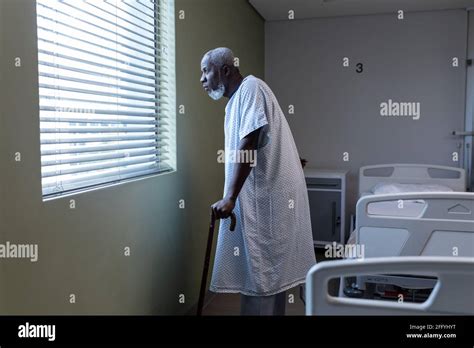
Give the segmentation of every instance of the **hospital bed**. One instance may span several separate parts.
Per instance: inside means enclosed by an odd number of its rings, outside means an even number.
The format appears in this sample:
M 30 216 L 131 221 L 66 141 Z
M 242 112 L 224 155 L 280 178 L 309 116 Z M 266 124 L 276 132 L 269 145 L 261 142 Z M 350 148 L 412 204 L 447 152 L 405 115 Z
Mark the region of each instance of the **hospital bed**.
M 377 257 L 411 255 L 466 256 L 474 256 L 474 241 L 473 194 L 457 192 L 466 190 L 465 173 L 463 169 L 440 166 L 407 164 L 369 166 L 361 168 L 359 190 L 361 195 L 356 208 L 356 227 L 351 238 L 357 246 L 364 246 L 364 257 Z M 413 297 L 413 300 L 423 300 L 434 286 L 435 281 L 432 277 L 390 276 L 378 274 L 360 277 L 353 284 L 352 279 L 342 279 L 339 293 L 340 297 L 349 296 L 371 298 L 375 295 L 388 297 L 396 295 L 402 292 Z M 424 289 L 428 291 L 415 291 Z
M 465 192 L 467 188 L 465 170 L 461 168 L 434 165 L 412 164 L 383 164 L 381 165 L 373 165 L 361 167 L 359 171 L 359 185 L 358 189 L 359 199 L 370 195 L 391 194 L 396 194 L 414 192 Z M 371 206 L 371 209 L 389 215 L 416 216 L 423 207 L 417 200 L 404 202 L 404 206 L 401 211 L 397 201 L 380 202 Z M 351 218 L 351 234 L 348 242 L 354 242 L 355 234 L 355 217 Z
M 363 197 L 357 202 L 356 245 L 364 246 L 364 258 L 381 257 L 414 256 L 431 256 L 474 257 L 474 193 L 448 192 L 429 193 L 422 192 L 392 195 L 376 195 Z M 418 277 L 399 275 L 388 276 L 381 274 L 357 277 L 356 288 L 362 291 L 368 291 L 364 297 L 372 297 L 373 293 L 381 293 L 389 291 L 380 286 L 373 288 L 379 284 L 389 285 L 404 289 L 432 289 L 435 281 L 429 277 Z M 400 214 L 388 215 L 388 212 L 370 208 L 384 202 L 393 204 L 401 202 L 416 201 L 423 207 L 417 215 L 404 216 Z M 368 289 L 367 284 L 372 284 Z
M 359 198 L 376 194 L 394 194 L 416 192 L 466 192 L 466 177 L 465 170 L 461 168 L 434 165 L 412 164 L 384 164 L 382 165 L 374 165 L 361 167 L 359 171 Z M 381 202 L 372 206 L 372 209 L 378 211 L 380 214 L 409 216 L 410 215 L 417 216 L 422 208 L 417 200 L 406 201 L 402 210 L 400 208 L 397 202 Z
M 463 257 L 429 257 L 423 256 L 411 257 L 395 257 L 326 261 L 313 266 L 307 274 L 306 283 L 306 315 L 474 315 L 474 302 L 471 297 L 474 292 L 474 259 Z M 344 298 L 331 296 L 328 292 L 328 284 L 331 279 L 347 276 L 355 276 L 360 274 L 383 273 L 430 275 L 437 279 L 435 286 L 427 300 L 423 303 L 395 302 L 379 300 Z

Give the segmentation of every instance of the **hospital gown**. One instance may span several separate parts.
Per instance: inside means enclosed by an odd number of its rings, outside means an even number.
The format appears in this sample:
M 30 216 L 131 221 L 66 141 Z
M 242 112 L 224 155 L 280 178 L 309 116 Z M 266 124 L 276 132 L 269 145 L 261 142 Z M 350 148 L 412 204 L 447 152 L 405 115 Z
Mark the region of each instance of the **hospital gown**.
M 230 219 L 221 219 L 210 290 L 216 292 L 240 293 L 251 296 L 270 296 L 284 291 L 304 282 L 308 270 L 316 263 L 313 244 L 307 191 L 303 171 L 295 143 L 286 119 L 273 93 L 264 81 L 251 75 L 246 77 L 226 105 L 224 126 L 226 154 L 238 149 L 240 141 L 251 132 L 261 127 L 255 166 L 247 178 L 237 199 L 234 210 L 237 220 L 236 231 L 229 231 Z M 234 172 L 235 157 L 233 161 L 225 161 L 225 176 L 224 197 Z

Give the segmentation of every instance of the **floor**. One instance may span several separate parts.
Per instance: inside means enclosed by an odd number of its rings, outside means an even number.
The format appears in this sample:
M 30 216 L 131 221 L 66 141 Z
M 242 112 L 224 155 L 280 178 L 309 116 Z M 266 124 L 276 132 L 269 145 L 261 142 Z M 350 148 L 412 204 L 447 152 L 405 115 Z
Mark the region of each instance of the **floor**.
M 203 315 L 213 316 L 222 315 L 240 315 L 240 294 L 215 294 L 211 301 L 207 304 L 203 310 Z M 288 300 L 286 306 L 286 316 L 296 316 L 305 315 L 305 307 L 300 295 L 300 285 L 287 291 L 287 296 Z M 316 251 L 316 256 L 317 262 L 325 261 L 324 250 L 318 249 Z M 332 288 L 338 285 L 334 284 Z M 334 290 L 330 290 L 332 293 Z
M 216 294 L 209 304 L 203 309 L 203 315 L 213 316 L 214 315 L 240 315 L 240 294 Z M 305 307 L 299 295 L 299 287 L 296 287 L 287 291 L 287 295 L 288 301 L 286 305 L 286 315 L 291 316 L 305 315 Z

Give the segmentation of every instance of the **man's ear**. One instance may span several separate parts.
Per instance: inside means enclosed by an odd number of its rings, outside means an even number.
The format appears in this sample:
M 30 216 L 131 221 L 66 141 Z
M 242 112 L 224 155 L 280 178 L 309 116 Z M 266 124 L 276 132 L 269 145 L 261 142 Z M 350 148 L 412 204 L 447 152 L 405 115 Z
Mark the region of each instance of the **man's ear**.
M 224 76 L 229 77 L 231 73 L 231 70 L 229 66 L 227 65 L 223 65 L 222 70 Z

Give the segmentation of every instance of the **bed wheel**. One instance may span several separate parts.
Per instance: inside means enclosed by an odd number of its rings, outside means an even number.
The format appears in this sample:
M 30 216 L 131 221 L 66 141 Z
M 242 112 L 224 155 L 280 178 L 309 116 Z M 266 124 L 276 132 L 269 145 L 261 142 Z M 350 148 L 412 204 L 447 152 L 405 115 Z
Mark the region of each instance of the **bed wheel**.
M 364 295 L 364 291 L 352 286 L 346 286 L 343 291 L 345 296 L 352 298 L 362 298 Z

